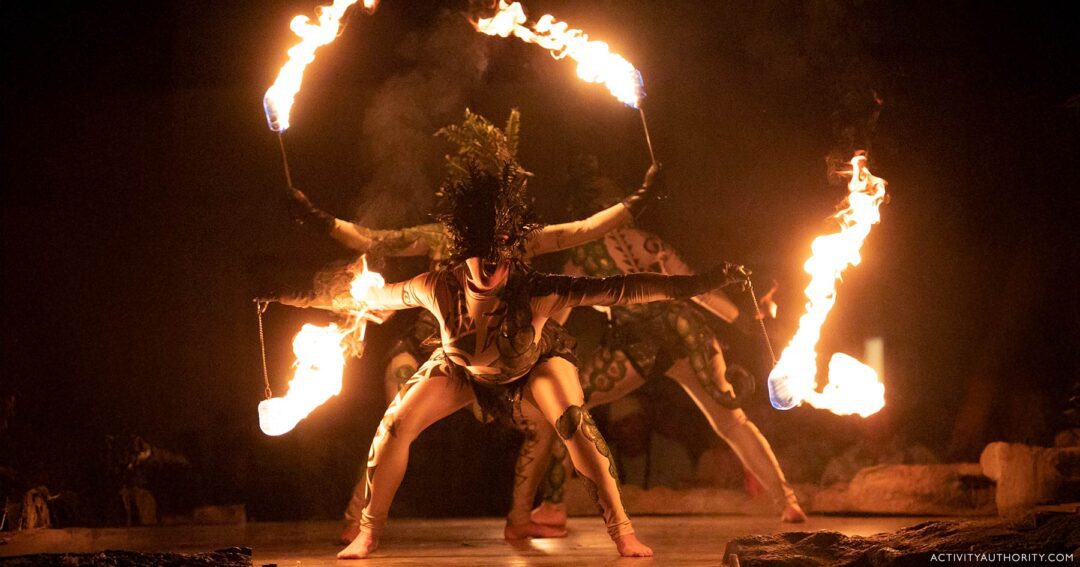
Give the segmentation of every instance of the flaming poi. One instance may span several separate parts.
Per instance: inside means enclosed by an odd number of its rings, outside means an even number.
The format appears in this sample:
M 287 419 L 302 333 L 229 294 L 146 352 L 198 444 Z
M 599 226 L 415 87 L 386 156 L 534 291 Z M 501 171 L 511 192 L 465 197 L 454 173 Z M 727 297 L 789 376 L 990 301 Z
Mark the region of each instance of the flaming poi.
M 293 350 L 296 357 L 293 375 L 289 382 L 286 394 L 281 397 L 269 397 L 258 405 L 260 427 L 265 435 L 276 436 L 289 432 L 314 410 L 341 391 L 346 356 L 362 354 L 367 322 L 381 323 L 382 319 L 366 310 L 363 301 L 370 290 L 383 286 L 385 282 L 381 275 L 367 269 L 366 261 L 361 261 L 362 269 L 351 279 L 349 296 L 334 298 L 335 310 L 346 312 L 348 320 L 343 327 L 333 323 L 326 326 L 305 324 L 293 340 Z
M 341 31 L 342 20 L 349 8 L 360 0 L 334 0 L 333 4 L 317 7 L 316 12 L 316 21 L 300 14 L 290 21 L 290 29 L 302 40 L 288 50 L 288 59 L 281 69 L 274 83 L 264 94 L 264 109 L 269 127 L 272 131 L 281 133 L 289 128 L 291 110 L 302 83 L 304 72 L 308 65 L 314 61 L 316 49 L 334 41 Z M 378 0 L 363 0 L 363 5 L 370 13 L 376 9 Z
M 285 434 L 316 408 L 341 391 L 345 358 L 348 353 L 361 354 L 367 322 L 382 322 L 363 308 L 362 299 L 369 289 L 383 285 L 383 279 L 378 273 L 369 271 L 365 263 L 351 284 L 351 297 L 357 308 L 348 315 L 349 322 L 343 327 L 333 324 L 327 326 L 305 325 L 293 340 L 293 349 L 297 358 L 286 395 L 272 398 L 264 358 L 263 363 L 264 378 L 267 384 L 267 399 L 259 404 L 260 427 L 265 434 L 273 436 Z M 277 132 L 287 184 L 293 186 L 282 134 L 290 127 L 291 110 L 301 86 L 305 69 L 315 60 L 315 50 L 334 41 L 341 31 L 343 16 L 358 0 L 334 0 L 333 4 L 317 7 L 315 20 L 299 14 L 290 21 L 290 29 L 302 40 L 288 51 L 288 59 L 279 72 L 276 80 L 264 95 L 263 104 L 269 128 Z M 363 0 L 363 7 L 371 13 L 376 9 L 378 0 Z M 262 309 L 260 305 L 260 338 Z
M 789 409 L 804 403 L 842 415 L 856 414 L 866 417 L 884 408 L 884 386 L 875 370 L 848 355 L 834 354 L 829 364 L 829 381 L 821 391 L 817 391 L 816 376 L 817 370 L 816 349 L 821 333 L 821 328 L 836 300 L 838 283 L 844 270 L 861 262 L 860 250 L 873 225 L 880 222 L 880 205 L 884 202 L 886 181 L 869 173 L 864 155 L 857 155 L 851 159 L 852 177 L 848 187 L 847 207 L 834 215 L 840 226 L 840 232 L 817 237 L 811 245 L 812 254 L 803 267 L 812 278 L 805 292 L 807 298 L 806 313 L 800 318 L 799 328 L 769 376 L 768 385 L 771 404 L 778 409 Z
M 626 105 L 639 110 L 651 158 L 655 162 L 650 136 L 641 103 L 645 95 L 642 75 L 632 64 L 620 55 L 612 52 L 606 42 L 590 39 L 583 30 L 570 28 L 567 23 L 558 21 L 547 13 L 530 26 L 526 25 L 527 19 L 523 8 L 519 2 L 508 3 L 504 0 L 500 0 L 498 10 L 492 17 L 478 19 L 475 29 L 484 34 L 506 38 L 512 35 L 526 42 L 548 49 L 554 59 L 570 58 L 577 63 L 576 71 L 579 78 L 591 83 L 603 84 L 615 98 Z

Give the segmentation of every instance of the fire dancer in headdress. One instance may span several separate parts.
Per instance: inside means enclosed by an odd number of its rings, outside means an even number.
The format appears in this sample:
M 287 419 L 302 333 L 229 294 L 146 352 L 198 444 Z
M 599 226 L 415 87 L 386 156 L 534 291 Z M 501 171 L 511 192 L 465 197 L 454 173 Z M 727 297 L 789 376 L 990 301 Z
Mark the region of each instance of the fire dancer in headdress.
M 315 207 L 300 190 L 291 191 L 290 208 L 295 220 L 373 258 L 376 265 L 389 256 L 428 256 L 432 262 L 431 269 L 437 269 L 449 256 L 450 240 L 442 224 L 435 223 L 395 230 L 375 230 L 337 218 Z M 504 129 L 500 130 L 483 117 L 466 110 L 464 123 L 445 127 L 437 133 L 457 145 L 455 156 L 447 156 L 451 177 L 461 178 L 466 172 L 467 163 L 473 162 L 490 173 L 499 175 L 502 164 L 511 163 L 525 175 L 530 175 L 516 163 L 520 118 L 517 110 L 512 110 Z M 580 221 L 547 226 L 529 235 L 523 249 L 526 257 L 568 249 L 602 237 L 606 232 L 630 222 L 655 196 L 660 167 L 654 164 L 648 171 L 641 186 L 624 199 Z M 390 352 L 384 378 L 388 404 L 436 348 L 431 340 L 438 331 L 438 323 L 433 315 L 425 310 Z M 507 538 L 565 536 L 565 530 L 531 524 L 527 514 L 512 517 L 507 527 Z M 362 479 L 354 491 L 345 513 L 346 525 L 341 537 L 351 542 L 360 531 L 361 510 L 368 500 Z M 528 415 L 518 425 L 527 436 L 525 450 L 531 450 L 530 441 L 535 432 L 544 429 L 542 416 Z
M 743 464 L 765 488 L 780 510 L 782 522 L 803 522 L 806 518 L 766 439 L 742 411 L 727 378 L 728 370 L 720 345 L 699 307 L 730 324 L 740 316 L 737 306 L 719 289 L 694 297 L 697 307 L 687 300 L 618 306 L 607 309 L 610 325 L 598 350 L 582 367 L 582 384 L 588 409 L 620 399 L 656 376 L 667 376 L 678 383 L 702 411 L 715 433 L 731 446 Z M 641 272 L 655 272 L 684 275 L 693 273 L 669 245 L 656 236 L 635 228 L 619 228 L 607 234 L 604 238 L 573 249 L 563 271 L 574 276 L 608 277 Z M 563 453 L 550 435 L 539 432 L 540 439 L 530 445 L 537 451 L 520 455 L 519 461 L 550 464 L 544 488 L 544 499 L 531 518 L 541 525 L 566 526 L 566 511 L 562 503 Z M 590 156 L 577 160 L 571 170 L 571 213 L 580 215 L 584 209 L 596 208 L 617 195 L 617 189 L 598 173 L 596 159 Z M 521 482 L 524 488 L 515 490 L 511 516 L 522 515 L 530 508 L 538 479 L 534 477 Z M 545 447 L 553 447 L 556 458 L 550 461 Z M 533 464 L 529 471 L 535 476 L 540 468 Z
M 748 278 L 741 266 L 726 263 L 700 275 L 670 275 L 639 273 L 597 278 L 542 274 L 531 270 L 525 260 L 530 235 L 538 231 L 525 198 L 526 174 L 514 161 L 501 161 L 498 174 L 488 171 L 473 159 L 465 159 L 463 174 L 444 183 L 439 216 L 449 236 L 450 267 L 371 291 L 361 302 L 371 310 L 396 310 L 423 307 L 436 316 L 442 346 L 402 389 L 384 416 L 371 447 L 367 473 L 369 499 L 363 513 L 361 534 L 338 557 L 361 559 L 376 549 L 393 497 L 405 471 L 410 443 L 428 426 L 476 400 L 492 416 L 513 417 L 523 397 L 541 412 L 563 441 L 574 464 L 600 506 L 609 533 L 622 556 L 650 556 L 653 552 L 637 539 L 621 502 L 615 466 L 608 448 L 586 409 L 569 337 L 557 327 L 544 326 L 551 316 L 571 307 L 591 305 L 614 306 L 693 297 L 728 284 L 744 284 Z

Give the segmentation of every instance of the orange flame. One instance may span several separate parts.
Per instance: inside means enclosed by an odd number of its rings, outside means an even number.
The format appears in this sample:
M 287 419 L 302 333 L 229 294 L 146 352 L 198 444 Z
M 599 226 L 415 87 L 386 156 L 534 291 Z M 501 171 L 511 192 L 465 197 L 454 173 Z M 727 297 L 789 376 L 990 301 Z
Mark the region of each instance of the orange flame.
M 304 71 L 309 64 L 315 60 L 315 50 L 334 41 L 340 32 L 341 20 L 349 8 L 359 0 L 336 0 L 330 5 L 316 8 L 317 22 L 299 14 L 290 21 L 290 29 L 302 40 L 287 51 L 289 58 L 280 71 L 274 83 L 267 91 L 264 97 L 264 109 L 270 129 L 276 132 L 283 132 L 290 127 L 290 114 L 295 98 L 301 87 Z M 373 12 L 377 6 L 378 0 L 364 0 L 363 5 L 369 12 Z
M 836 300 L 837 285 L 845 268 L 861 263 L 860 250 L 873 225 L 881 221 L 879 208 L 885 197 L 885 181 L 872 175 L 866 167 L 866 156 L 858 155 L 851 160 L 852 178 L 849 184 L 848 207 L 836 214 L 840 227 L 840 232 L 817 237 L 811 245 L 812 254 L 803 267 L 812 278 L 804 293 L 808 300 L 805 314 L 801 317 L 798 330 L 770 374 L 768 382 L 771 404 L 778 409 L 789 409 L 805 402 L 815 407 L 828 410 L 841 415 L 858 414 L 865 417 L 879 411 L 884 405 L 884 387 L 874 369 L 844 354 L 834 354 L 829 365 L 829 382 L 821 392 L 816 391 L 816 347 L 820 337 L 821 328 Z
M 334 304 L 349 312 L 349 323 L 342 327 L 332 323 L 326 326 L 305 324 L 293 340 L 293 350 L 297 358 L 294 364 L 294 372 L 285 395 L 261 401 L 258 408 L 261 431 L 268 436 L 280 436 L 290 431 L 314 410 L 341 391 L 346 354 L 362 352 L 367 322 L 382 323 L 380 319 L 365 308 L 363 300 L 371 290 L 386 285 L 381 275 L 368 270 L 365 259 L 359 272 L 353 277 L 349 297 L 335 298 Z
M 586 82 L 604 84 L 614 97 L 629 106 L 637 108 L 644 96 L 642 77 L 636 68 L 620 55 L 611 52 L 607 43 L 600 41 L 591 41 L 582 30 L 569 28 L 568 23 L 556 21 L 552 15 L 544 15 L 530 28 L 525 25 L 527 19 L 520 3 L 516 2 L 509 4 L 504 0 L 500 0 L 499 9 L 493 17 L 481 19 L 476 24 L 477 30 L 488 35 L 503 37 L 515 36 L 528 43 L 536 44 L 549 50 L 555 59 L 569 57 L 578 63 L 577 75 Z

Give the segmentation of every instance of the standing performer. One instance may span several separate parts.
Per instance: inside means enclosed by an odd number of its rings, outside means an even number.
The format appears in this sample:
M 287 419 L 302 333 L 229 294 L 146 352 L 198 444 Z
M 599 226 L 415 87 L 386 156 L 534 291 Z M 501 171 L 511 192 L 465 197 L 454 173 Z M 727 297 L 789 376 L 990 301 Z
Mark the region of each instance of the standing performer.
M 668 275 L 642 273 L 596 278 L 541 274 L 530 270 L 524 260 L 529 235 L 540 228 L 530 220 L 523 172 L 506 162 L 497 176 L 468 161 L 464 177 L 443 184 L 443 209 L 439 216 L 450 238 L 450 267 L 371 291 L 361 302 L 371 310 L 395 310 L 423 307 L 436 316 L 442 345 L 401 391 L 386 412 L 371 447 L 367 471 L 368 503 L 363 512 L 360 535 L 337 557 L 362 559 L 377 548 L 390 505 L 407 466 L 409 445 L 426 427 L 477 399 L 487 414 L 512 417 L 523 397 L 540 412 L 561 438 L 574 464 L 600 506 L 608 532 L 622 556 L 651 556 L 653 551 L 638 540 L 622 506 L 615 467 L 606 444 L 586 409 L 577 370 L 569 359 L 563 334 L 544 325 L 552 315 L 576 306 L 593 305 L 613 306 L 692 297 L 728 284 L 747 282 L 746 272 L 739 266 L 726 263 L 700 275 Z
M 769 445 L 743 411 L 731 404 L 733 389 L 726 378 L 727 366 L 718 342 L 701 311 L 687 300 L 613 307 L 608 311 L 610 326 L 599 349 L 582 368 L 582 384 L 588 408 L 610 403 L 627 395 L 653 377 L 665 375 L 677 382 L 698 406 L 716 434 L 726 442 L 774 500 L 784 522 L 802 523 L 806 518 Z M 672 248 L 656 236 L 635 228 L 619 228 L 607 234 L 603 239 L 575 248 L 564 268 L 565 273 L 580 276 L 605 277 L 643 272 L 689 275 L 693 273 Z M 542 474 L 543 463 L 550 463 L 543 488 L 544 499 L 531 516 L 536 524 L 565 527 L 567 511 L 562 503 L 562 485 L 565 477 L 562 454 L 551 433 L 540 431 L 531 446 L 538 450 L 520 455 L 519 469 L 534 475 Z M 598 176 L 595 159 L 587 158 L 576 163 L 574 196 L 579 204 L 593 198 L 592 208 L 603 202 L 603 193 L 615 189 Z M 721 291 L 716 290 L 693 298 L 693 302 L 720 319 L 732 324 L 739 315 L 738 307 Z M 514 493 L 511 516 L 521 515 L 531 507 L 538 479 L 534 477 L 521 481 Z M 551 461 L 542 448 L 552 446 L 557 459 Z
M 292 188 L 290 195 L 290 212 L 297 222 L 330 236 L 348 247 L 373 257 L 376 264 L 386 257 L 428 256 L 433 270 L 448 259 L 450 244 L 447 233 L 441 224 L 435 223 L 394 230 L 375 230 L 337 218 L 315 207 L 301 191 Z M 499 174 L 499 164 L 510 163 L 525 175 L 530 175 L 516 162 L 520 117 L 516 109 L 511 112 L 504 129 L 500 130 L 484 118 L 467 110 L 462 124 L 445 127 L 436 133 L 456 143 L 456 155 L 448 158 L 451 178 L 461 178 L 469 161 L 492 174 Z M 524 255 L 529 257 L 571 248 L 599 238 L 609 231 L 630 222 L 656 195 L 660 168 L 654 163 L 646 173 L 642 186 L 624 199 L 580 221 L 547 226 L 527 237 Z M 438 324 L 430 312 L 422 311 L 406 336 L 402 337 L 390 352 L 384 378 L 388 405 L 421 365 L 434 351 L 434 345 L 426 342 L 438 332 Z M 533 524 L 527 513 L 509 517 L 506 534 L 508 538 L 531 537 L 549 537 L 565 535 L 565 529 Z M 351 542 L 360 531 L 360 513 L 367 501 L 363 478 L 358 482 L 345 512 L 345 526 L 341 535 L 344 541 Z M 522 451 L 532 452 L 534 435 L 543 430 L 542 416 L 529 415 L 519 425 L 527 438 Z

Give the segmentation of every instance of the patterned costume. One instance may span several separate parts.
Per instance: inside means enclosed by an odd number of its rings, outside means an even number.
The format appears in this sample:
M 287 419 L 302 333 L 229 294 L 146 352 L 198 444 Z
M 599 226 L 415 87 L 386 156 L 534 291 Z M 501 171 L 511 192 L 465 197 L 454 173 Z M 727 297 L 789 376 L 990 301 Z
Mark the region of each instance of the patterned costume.
M 727 264 L 703 276 L 672 278 L 650 273 L 605 279 L 572 278 L 533 273 L 523 261 L 531 255 L 580 245 L 623 223 L 653 195 L 650 186 L 658 170 L 654 165 L 641 189 L 586 221 L 543 227 L 533 222 L 524 192 L 528 173 L 514 159 L 517 141 L 516 112 L 512 114 L 505 133 L 467 111 L 465 123 L 441 131 L 459 146 L 458 156 L 448 158 L 450 174 L 440 190 L 442 206 L 437 215 L 442 231 L 428 225 L 400 231 L 374 231 L 337 219 L 315 208 L 300 191 L 292 191 L 293 219 L 322 231 L 354 249 L 394 255 L 423 255 L 448 262 L 450 269 L 422 274 L 408 281 L 374 290 L 361 301 L 373 310 L 396 310 L 423 307 L 435 317 L 441 346 L 399 391 L 387 409 L 371 446 L 366 473 L 366 505 L 360 517 L 360 532 L 338 558 L 364 558 L 377 547 L 381 528 L 405 469 L 412 440 L 429 425 L 477 399 L 489 413 L 508 415 L 524 393 L 537 413 L 559 432 L 574 462 L 595 493 L 610 534 L 623 556 L 652 555 L 636 538 L 621 505 L 611 454 L 583 405 L 584 401 L 573 359 L 573 339 L 557 326 L 547 325 L 552 313 L 578 305 L 615 305 L 675 297 L 686 297 L 743 277 L 741 268 Z M 332 308 L 341 297 L 325 303 L 296 301 L 296 305 Z
M 746 467 L 764 486 L 777 505 L 785 510 L 784 518 L 789 521 L 801 521 L 805 517 L 766 440 L 740 409 L 731 406 L 730 386 L 725 379 L 726 367 L 720 347 L 701 310 L 688 300 L 611 307 L 609 311 L 610 326 L 600 347 L 581 367 L 583 391 L 589 408 L 605 404 L 625 396 L 649 379 L 667 374 L 679 383 L 704 413 L 715 432 L 729 444 Z M 574 249 L 563 271 L 570 274 L 597 277 L 611 277 L 626 273 L 651 272 L 690 274 L 691 270 L 674 251 L 655 235 L 634 228 L 619 228 L 602 239 Z M 551 444 L 556 459 L 551 462 L 542 485 L 545 503 L 561 503 L 563 483 L 566 477 L 558 444 Z M 692 300 L 720 318 L 732 323 L 739 314 L 735 305 L 718 290 Z M 517 510 L 531 505 L 531 498 L 517 498 L 512 506 Z M 548 460 L 539 451 L 521 458 L 542 462 Z
M 363 514 L 362 527 L 375 534 L 380 530 L 403 470 L 400 460 L 390 472 L 389 489 L 381 491 L 376 483 L 383 468 L 383 453 L 395 454 L 406 450 L 411 439 L 399 440 L 398 400 L 408 399 L 416 387 L 437 379 L 471 384 L 474 391 L 518 392 L 529 384 L 521 379 L 551 356 L 552 345 L 545 343 L 543 329 L 551 315 L 579 305 L 613 306 L 691 297 L 730 280 L 730 268 L 700 276 L 667 276 L 646 273 L 597 278 L 578 278 L 534 273 L 514 264 L 499 264 L 491 278 L 497 284 L 491 289 L 478 289 L 475 274 L 482 271 L 478 259 L 471 267 L 460 265 L 448 270 L 423 274 L 408 281 L 378 289 L 363 301 L 374 310 L 422 307 L 430 311 L 439 323 L 442 346 L 418 372 L 388 410 L 372 445 L 368 466 L 369 500 Z M 603 439 L 584 407 L 570 404 L 554 422 L 555 428 L 570 450 L 577 467 L 601 506 L 609 534 L 613 540 L 634 533 L 619 498 L 614 465 Z M 467 393 L 442 402 L 436 419 L 469 403 L 473 397 Z M 518 399 L 514 394 L 502 400 Z

